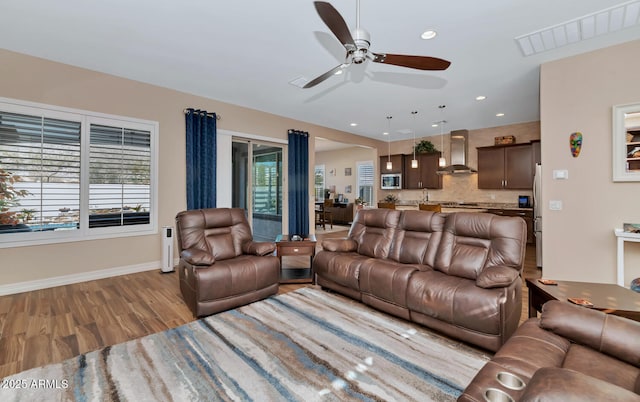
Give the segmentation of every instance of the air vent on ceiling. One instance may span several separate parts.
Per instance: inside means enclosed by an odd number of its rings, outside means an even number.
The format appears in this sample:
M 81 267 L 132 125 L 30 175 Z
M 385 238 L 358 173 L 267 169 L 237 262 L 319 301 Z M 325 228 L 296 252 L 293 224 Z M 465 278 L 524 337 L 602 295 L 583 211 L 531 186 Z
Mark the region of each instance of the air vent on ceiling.
M 524 35 L 515 38 L 524 56 L 529 56 L 595 37 L 635 26 L 640 23 L 640 0 L 633 0 L 559 24 Z

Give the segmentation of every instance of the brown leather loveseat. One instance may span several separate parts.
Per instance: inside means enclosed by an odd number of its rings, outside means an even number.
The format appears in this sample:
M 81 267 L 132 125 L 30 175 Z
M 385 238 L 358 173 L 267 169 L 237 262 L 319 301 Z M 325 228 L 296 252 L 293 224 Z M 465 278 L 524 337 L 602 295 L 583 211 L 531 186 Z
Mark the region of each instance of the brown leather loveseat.
M 445 214 L 426 211 L 406 211 L 383 209 L 363 209 L 358 212 L 346 239 L 327 239 L 322 242 L 322 250 L 316 254 L 313 263 L 319 285 L 361 301 L 375 308 L 418 323 L 495 352 L 508 339 L 518 326 L 522 305 L 522 282 L 521 277 L 526 241 L 526 224 L 521 218 L 499 216 L 486 213 L 459 213 Z
M 275 244 L 270 242 L 254 242 L 250 228 L 246 219 L 244 210 L 236 208 L 213 208 L 179 212 L 176 217 L 177 238 L 180 257 L 179 272 L 181 292 L 185 301 L 195 316 L 205 316 L 260 300 L 277 293 L 279 284 L 280 272 L 279 259 L 272 254 L 276 248 Z
M 640 401 L 640 323 L 562 301 L 553 300 L 544 304 L 540 318 L 532 318 L 522 324 L 510 339 L 478 373 L 457 401 L 465 402 L 490 400 L 510 401 L 555 401 L 562 402 L 581 401 Z

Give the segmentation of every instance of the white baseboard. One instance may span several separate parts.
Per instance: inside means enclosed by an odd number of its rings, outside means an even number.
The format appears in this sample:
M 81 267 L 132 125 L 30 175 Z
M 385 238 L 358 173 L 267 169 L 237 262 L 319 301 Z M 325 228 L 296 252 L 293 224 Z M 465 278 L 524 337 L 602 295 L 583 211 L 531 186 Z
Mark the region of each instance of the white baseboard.
M 71 284 L 134 273 L 153 270 L 158 270 L 160 273 L 161 261 L 156 261 L 145 263 L 94 271 L 86 272 L 36 280 L 16 283 L 12 284 L 0 285 L 0 296 L 13 294 Z

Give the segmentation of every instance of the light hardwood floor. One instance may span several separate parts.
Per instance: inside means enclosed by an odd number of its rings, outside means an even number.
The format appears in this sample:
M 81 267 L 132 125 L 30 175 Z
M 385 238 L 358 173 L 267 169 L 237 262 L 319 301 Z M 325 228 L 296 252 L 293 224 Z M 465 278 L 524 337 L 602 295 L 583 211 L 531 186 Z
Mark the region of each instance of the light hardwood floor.
M 107 346 L 130 340 L 185 324 L 194 320 L 190 311 L 183 302 L 179 289 L 177 273 L 163 274 L 157 270 L 92 281 L 0 297 L 0 378 L 35 367 L 57 362 Z M 539 271 L 535 266 L 535 249 L 528 246 L 524 272 L 525 277 L 539 277 Z M 286 293 L 307 285 L 281 285 L 278 293 Z M 522 320 L 527 318 L 527 293 L 524 287 Z M 318 236 L 319 240 L 329 237 L 343 237 L 347 232 L 336 232 Z

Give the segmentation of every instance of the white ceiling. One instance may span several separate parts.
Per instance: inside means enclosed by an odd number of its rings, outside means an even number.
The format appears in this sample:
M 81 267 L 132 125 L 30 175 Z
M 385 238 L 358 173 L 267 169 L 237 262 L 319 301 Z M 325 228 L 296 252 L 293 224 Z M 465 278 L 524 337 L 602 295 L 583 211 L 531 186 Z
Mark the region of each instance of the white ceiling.
M 107 1 L 61 0 L 55 1 L 21 0 L 0 2 L 0 48 L 11 50 L 191 93 L 381 140 L 388 126 L 386 116 L 391 115 L 392 140 L 410 137 L 414 128 L 420 136 L 439 134 L 440 128 L 431 128 L 431 123 L 444 118 L 448 121 L 446 129 L 473 129 L 539 120 L 539 67 L 541 63 L 640 38 L 640 26 L 636 26 L 527 57 L 523 56 L 514 38 L 619 4 L 619 0 L 461 0 L 451 1 L 435 0 L 361 1 L 361 26 L 371 33 L 371 51 L 432 56 L 452 61 L 449 70 L 436 72 L 421 71 L 369 62 L 350 66 L 347 74 L 333 77 L 311 89 L 301 89 L 287 82 L 300 77 L 310 80 L 343 62 L 343 49 L 317 14 L 312 1 L 290 0 L 207 0 L 117 0 Z M 356 0 L 330 0 L 331 4 L 341 13 L 350 28 L 355 28 Z M 427 42 L 419 37 L 427 28 L 439 31 L 436 39 Z M 439 104 L 447 104 L 443 115 L 438 109 Z M 474 100 L 479 94 L 488 98 L 481 102 Z M 419 112 L 414 119 L 410 113 L 413 109 Z

